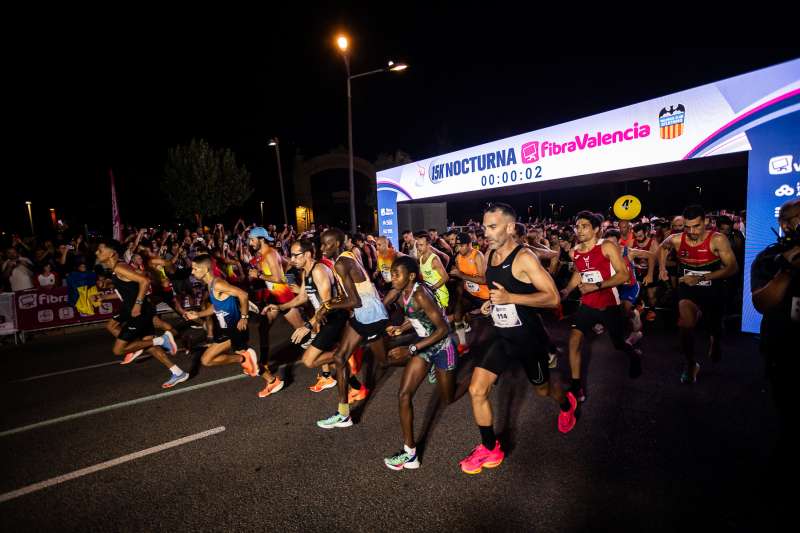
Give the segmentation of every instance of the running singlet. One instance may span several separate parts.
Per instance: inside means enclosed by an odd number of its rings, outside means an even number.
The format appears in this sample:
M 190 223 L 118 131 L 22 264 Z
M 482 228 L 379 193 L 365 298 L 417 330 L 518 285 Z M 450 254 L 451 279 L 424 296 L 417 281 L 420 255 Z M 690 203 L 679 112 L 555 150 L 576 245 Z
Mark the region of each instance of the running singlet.
M 225 329 L 232 329 L 236 328 L 237 324 L 241 317 L 238 298 L 229 296 L 223 300 L 218 299 L 214 293 L 214 286 L 217 280 L 215 277 L 212 281 L 209 287 L 209 300 L 213 307 L 214 311 L 219 327 Z
M 622 254 L 623 260 L 629 273 L 629 280 L 623 285 L 630 286 L 635 285 L 637 282 L 634 272 L 634 267 L 628 255 L 628 246 L 625 246 L 622 250 Z
M 479 251 L 473 248 L 466 257 L 459 253 L 456 256 L 456 264 L 459 271 L 468 276 L 475 277 L 479 276 L 478 268 L 475 260 Z M 489 290 L 487 284 L 479 284 L 464 280 L 464 286 L 468 293 L 475 297 L 485 300 L 489 298 Z
M 435 332 L 436 328 L 423 309 L 417 308 L 413 298 L 414 292 L 418 289 L 430 291 L 424 284 L 416 282 L 408 299 L 403 298 L 403 307 L 404 313 L 411 323 L 416 334 L 421 338 L 426 338 Z M 431 346 L 419 352 L 420 355 L 426 354 L 432 356 L 448 346 L 451 340 L 448 334 L 443 339 Z M 446 319 L 443 309 L 439 309 L 446 324 Z
M 361 300 L 361 306 L 354 309 L 353 312 L 356 321 L 362 324 L 371 324 L 383 320 L 388 319 L 388 314 L 374 286 L 367 275 L 362 265 L 350 251 L 345 251 L 337 258 L 337 262 L 341 257 L 346 257 L 352 260 L 360 270 L 365 280 L 355 284 L 357 292 Z M 334 268 L 334 273 L 339 283 L 341 289 L 344 294 L 344 285 L 340 276 Z
M 642 277 L 647 274 L 648 269 L 649 265 L 649 259 L 641 256 L 633 258 L 633 263 L 636 270 L 640 273 Z M 639 245 L 638 241 L 634 240 L 632 246 L 633 250 L 650 251 L 653 241 L 652 237 L 648 239 L 643 245 Z
M 420 257 L 420 270 L 423 279 L 429 286 L 433 286 L 441 280 L 441 275 L 432 267 L 433 259 L 437 255 L 434 253 L 430 253 L 427 260 L 423 261 Z M 442 308 L 447 308 L 449 301 L 449 293 L 446 285 L 441 285 L 435 292 L 436 299 Z
M 294 295 L 286 282 L 285 276 L 282 276 L 283 282 L 276 282 L 264 281 L 269 292 L 266 297 L 278 303 L 285 303 L 293 299 Z M 258 269 L 260 264 L 262 273 L 266 276 L 272 276 L 272 273 L 267 263 L 260 254 L 252 260 L 254 268 Z
M 686 233 L 682 234 L 680 244 L 678 247 L 677 252 L 679 267 L 679 277 L 684 276 L 698 276 L 718 270 L 721 266 L 720 258 L 713 253 L 711 249 L 711 241 L 713 237 L 718 232 L 710 231 L 704 240 L 697 246 L 691 246 L 686 243 Z M 707 287 L 711 287 L 715 284 L 710 280 L 701 281 L 695 286 Z
M 139 290 L 139 284 L 134 281 L 129 281 L 123 280 L 117 276 L 113 271 L 111 279 L 114 286 L 114 291 L 122 302 L 120 315 L 129 316 L 135 304 Z M 145 295 L 144 302 L 141 307 L 142 315 L 146 314 L 150 309 L 149 299 Z
M 512 304 L 492 305 L 491 317 L 500 337 L 513 340 L 526 340 L 541 330 L 541 321 L 534 307 Z M 486 276 L 487 285 L 496 282 L 505 287 L 508 292 L 516 294 L 532 294 L 537 291 L 533 284 L 521 281 L 513 276 L 512 267 L 515 257 L 523 247 L 518 245 L 500 265 L 493 266 L 492 261 L 495 251 L 491 251 L 487 259 Z
M 315 263 L 314 265 L 306 276 L 305 281 L 305 291 L 315 311 L 319 310 L 323 303 L 317 287 L 313 279 L 313 272 L 319 263 Z M 335 300 L 337 295 L 336 284 L 331 282 L 331 299 Z M 322 262 L 325 266 L 331 264 L 329 260 L 327 263 Z
M 609 279 L 614 276 L 615 272 L 609 259 L 603 255 L 601 245 L 603 241 L 599 240 L 595 246 L 587 252 L 580 252 L 578 248 L 574 248 L 574 266 L 576 271 L 580 273 L 582 283 L 596 283 Z M 620 304 L 619 296 L 616 286 L 581 295 L 581 304 L 597 309 L 603 309 Z
M 378 252 L 377 255 L 377 268 L 385 282 L 390 283 L 391 281 L 391 267 L 398 253 L 393 249 L 389 249 L 385 257 Z

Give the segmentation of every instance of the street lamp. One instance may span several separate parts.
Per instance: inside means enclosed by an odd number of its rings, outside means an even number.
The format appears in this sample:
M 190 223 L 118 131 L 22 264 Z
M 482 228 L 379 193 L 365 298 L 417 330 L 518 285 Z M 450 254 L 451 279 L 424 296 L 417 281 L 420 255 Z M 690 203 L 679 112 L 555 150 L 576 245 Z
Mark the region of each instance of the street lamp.
M 268 143 L 269 146 L 275 147 L 276 153 L 277 166 L 278 170 L 281 194 L 283 211 L 284 217 L 284 222 L 287 227 L 288 225 L 288 218 L 286 206 L 283 182 L 281 162 L 280 158 L 279 139 L 275 137 L 270 139 Z M 262 216 L 262 224 L 263 222 L 263 201 L 261 202 Z
M 386 67 L 365 72 L 353 75 L 350 73 L 349 50 L 349 38 L 345 35 L 339 35 L 336 39 L 336 43 L 342 55 L 345 64 L 347 80 L 348 120 L 348 141 L 349 163 L 349 186 L 351 233 L 357 232 L 357 225 L 355 207 L 354 174 L 352 130 L 352 106 L 351 83 L 353 79 L 384 72 L 398 72 L 407 69 L 408 65 L 404 63 L 396 63 L 393 61 L 389 61 Z
M 263 226 L 264 222 L 264 210 L 263 212 L 264 201 L 260 201 L 260 202 L 261 222 Z
M 31 235 L 35 234 L 34 230 L 34 226 L 32 216 L 32 202 L 30 201 L 26 201 L 27 208 L 28 212 L 30 225 L 31 229 Z

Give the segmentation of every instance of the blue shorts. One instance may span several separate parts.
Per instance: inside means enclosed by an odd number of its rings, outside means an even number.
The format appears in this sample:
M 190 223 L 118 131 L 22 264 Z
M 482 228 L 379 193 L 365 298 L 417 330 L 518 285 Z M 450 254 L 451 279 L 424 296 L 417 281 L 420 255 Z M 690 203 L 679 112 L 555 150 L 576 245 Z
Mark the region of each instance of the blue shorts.
M 420 352 L 416 354 L 418 356 L 428 363 L 432 363 L 437 368 L 444 371 L 449 371 L 455 369 L 456 365 L 456 347 L 452 340 L 448 337 L 447 341 L 444 347 L 430 355 L 427 351 Z
M 640 286 L 638 282 L 632 285 L 621 285 L 617 287 L 620 301 L 627 301 L 635 305 L 638 300 L 640 292 Z

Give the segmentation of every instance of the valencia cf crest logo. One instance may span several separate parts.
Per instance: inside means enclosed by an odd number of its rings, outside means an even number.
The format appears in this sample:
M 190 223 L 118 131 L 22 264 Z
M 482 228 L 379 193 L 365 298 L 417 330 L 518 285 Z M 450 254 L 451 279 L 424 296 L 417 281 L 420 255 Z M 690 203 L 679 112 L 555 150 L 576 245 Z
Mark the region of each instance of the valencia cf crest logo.
M 677 106 L 663 107 L 659 114 L 659 119 L 660 135 L 661 139 L 671 139 L 676 138 L 682 135 L 684 131 L 685 115 L 686 111 L 683 104 L 678 104 Z

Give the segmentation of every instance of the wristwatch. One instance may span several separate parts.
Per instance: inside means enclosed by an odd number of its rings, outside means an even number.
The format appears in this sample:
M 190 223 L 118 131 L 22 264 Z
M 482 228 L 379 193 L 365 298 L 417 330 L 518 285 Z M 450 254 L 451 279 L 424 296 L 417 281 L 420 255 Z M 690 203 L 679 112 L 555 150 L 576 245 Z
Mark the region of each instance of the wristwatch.
M 414 344 L 410 345 L 409 344 L 408 350 L 411 355 L 414 355 L 417 351 L 417 346 Z
M 140 299 L 136 299 L 135 302 L 136 305 L 143 305 L 144 301 L 145 300 Z
M 313 328 L 310 322 L 308 321 L 307 320 L 304 324 L 304 327 L 310 330 L 314 329 Z
M 242 320 L 243 319 L 247 319 L 249 318 L 249 314 L 243 314 L 245 315 L 241 315 Z

